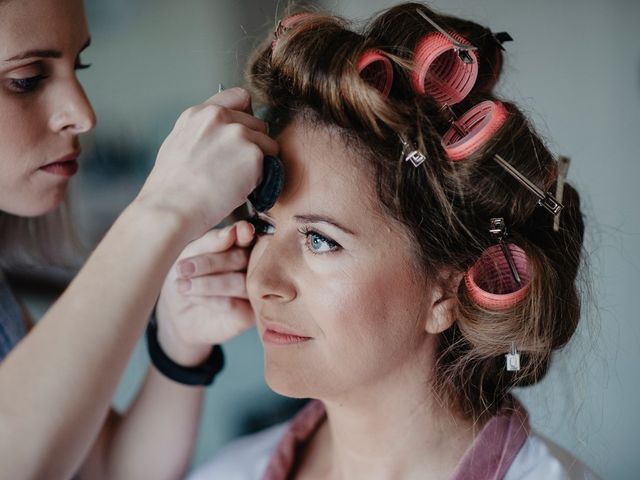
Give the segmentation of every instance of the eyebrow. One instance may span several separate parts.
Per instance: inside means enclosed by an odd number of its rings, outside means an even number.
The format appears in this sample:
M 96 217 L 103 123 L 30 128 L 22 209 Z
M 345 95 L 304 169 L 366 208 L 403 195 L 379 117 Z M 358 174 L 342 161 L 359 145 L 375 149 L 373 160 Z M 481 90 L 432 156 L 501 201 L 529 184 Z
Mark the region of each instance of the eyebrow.
M 55 50 L 37 50 L 31 50 L 19 54 L 4 61 L 5 62 L 9 62 L 28 59 L 31 58 L 61 58 L 63 55 L 61 51 Z M 80 52 L 84 51 L 91 43 L 91 37 L 85 43 L 80 50 Z
M 292 218 L 299 223 L 324 223 L 332 225 L 345 232 L 351 235 L 356 236 L 355 232 L 344 226 L 331 217 L 325 215 L 311 214 L 307 214 L 303 215 L 296 215 Z M 269 211 L 262 213 L 266 216 L 270 218 Z

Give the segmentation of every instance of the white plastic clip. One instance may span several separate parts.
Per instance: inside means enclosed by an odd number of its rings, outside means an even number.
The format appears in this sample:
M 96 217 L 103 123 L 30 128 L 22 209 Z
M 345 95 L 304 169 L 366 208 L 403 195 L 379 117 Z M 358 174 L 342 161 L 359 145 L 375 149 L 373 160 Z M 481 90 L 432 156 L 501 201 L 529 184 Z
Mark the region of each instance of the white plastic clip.
M 512 341 L 511 351 L 505 355 L 506 359 L 506 371 L 520 371 L 520 355 L 516 348 L 514 343 Z

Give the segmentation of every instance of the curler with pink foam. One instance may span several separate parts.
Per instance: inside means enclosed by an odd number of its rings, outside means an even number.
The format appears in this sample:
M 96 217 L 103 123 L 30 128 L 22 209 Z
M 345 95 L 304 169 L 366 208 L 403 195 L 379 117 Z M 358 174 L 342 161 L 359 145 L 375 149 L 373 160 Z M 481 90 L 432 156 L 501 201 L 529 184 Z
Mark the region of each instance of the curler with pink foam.
M 420 94 L 427 94 L 433 97 L 437 103 L 451 105 L 461 102 L 469 93 L 474 86 L 478 73 L 478 64 L 476 55 L 474 51 L 467 51 L 471 63 L 465 63 L 458 53 L 453 43 L 446 37 L 438 32 L 431 32 L 421 39 L 416 48 L 414 55 L 414 69 L 412 73 L 412 84 L 415 91 Z M 455 38 L 464 41 L 458 34 L 451 34 Z
M 525 297 L 529 289 L 532 273 L 529 261 L 523 249 L 512 243 L 505 243 L 503 247 L 508 250 L 513 262 L 512 267 L 516 269 L 518 282 L 512 271 L 507 258 L 504 253 L 502 245 L 494 245 L 486 249 L 464 277 L 465 285 L 470 298 L 477 304 L 486 309 L 498 311 L 507 310 L 513 307 Z
M 469 157 L 487 143 L 504 124 L 508 117 L 508 112 L 502 103 L 494 101 L 484 101 L 474 106 L 455 122 L 453 127 L 448 130 L 442 138 L 442 145 L 450 161 L 459 161 Z
M 393 67 L 389 58 L 380 51 L 373 49 L 369 49 L 364 51 L 359 60 L 357 65 L 357 69 L 361 77 L 385 96 L 388 96 L 392 86 L 393 80 Z
M 271 43 L 272 51 L 276 48 L 279 39 L 288 31 L 303 20 L 309 18 L 313 16 L 313 14 L 308 12 L 302 12 L 290 15 L 280 20 L 278 24 L 274 33 L 274 37 Z

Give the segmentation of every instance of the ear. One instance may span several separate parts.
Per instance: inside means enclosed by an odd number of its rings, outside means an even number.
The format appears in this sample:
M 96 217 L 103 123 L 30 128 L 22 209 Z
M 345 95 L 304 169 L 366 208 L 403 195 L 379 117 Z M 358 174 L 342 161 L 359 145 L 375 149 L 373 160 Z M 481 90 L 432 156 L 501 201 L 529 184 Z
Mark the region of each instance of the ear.
M 465 274 L 461 273 L 452 273 L 447 275 L 438 282 L 435 282 L 431 290 L 431 303 L 430 314 L 426 320 L 425 329 L 429 334 L 437 334 L 446 330 L 452 326 L 455 321 L 455 315 L 457 300 L 457 293 L 460 282 Z

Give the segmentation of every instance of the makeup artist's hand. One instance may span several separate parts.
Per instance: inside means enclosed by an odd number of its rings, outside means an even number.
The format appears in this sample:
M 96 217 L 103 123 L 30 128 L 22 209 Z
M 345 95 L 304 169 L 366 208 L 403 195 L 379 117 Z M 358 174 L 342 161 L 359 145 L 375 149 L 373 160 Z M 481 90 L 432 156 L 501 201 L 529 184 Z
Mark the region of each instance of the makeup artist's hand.
M 261 180 L 264 156 L 278 154 L 278 143 L 266 134 L 266 123 L 252 115 L 250 94 L 242 88 L 230 88 L 215 95 L 202 104 L 190 108 L 181 114 L 173 129 L 160 148 L 155 165 L 136 200 L 152 207 L 177 214 L 180 224 L 192 239 L 199 237 L 243 203 Z
M 188 245 L 177 260 L 165 280 L 156 309 L 159 341 L 165 353 L 177 363 L 188 366 L 201 364 L 209 355 L 213 344 L 220 344 L 243 332 L 255 324 L 255 317 L 247 296 L 246 283 L 246 271 L 255 229 L 248 221 L 240 221 L 223 229 L 214 229 Z

